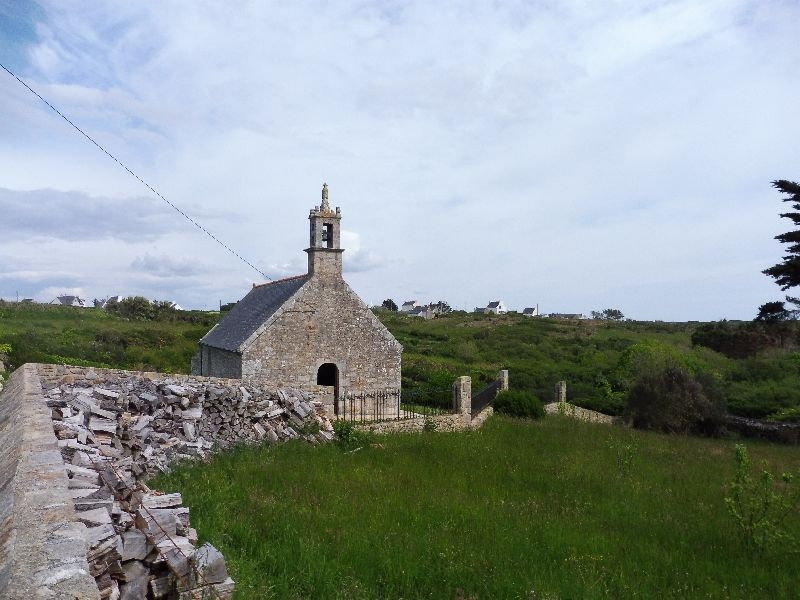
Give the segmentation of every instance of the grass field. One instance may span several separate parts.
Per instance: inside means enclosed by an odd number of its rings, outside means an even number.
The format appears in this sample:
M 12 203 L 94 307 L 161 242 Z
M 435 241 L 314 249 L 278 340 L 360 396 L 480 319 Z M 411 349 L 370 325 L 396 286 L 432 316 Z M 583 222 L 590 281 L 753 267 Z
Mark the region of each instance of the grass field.
M 201 538 L 222 549 L 237 585 L 236 598 L 777 598 L 798 597 L 797 545 L 781 545 L 756 554 L 744 545 L 723 501 L 734 473 L 733 441 L 663 436 L 551 416 L 538 423 L 494 417 L 479 431 L 385 436 L 351 454 L 331 445 L 315 447 L 302 443 L 239 449 L 215 457 L 210 463 L 181 467 L 151 483 L 168 491 L 181 491 Z M 800 471 L 800 450 L 753 443 L 748 446 L 754 465 L 766 458 L 776 471 Z M 797 512 L 787 524 L 795 541 L 800 534 Z

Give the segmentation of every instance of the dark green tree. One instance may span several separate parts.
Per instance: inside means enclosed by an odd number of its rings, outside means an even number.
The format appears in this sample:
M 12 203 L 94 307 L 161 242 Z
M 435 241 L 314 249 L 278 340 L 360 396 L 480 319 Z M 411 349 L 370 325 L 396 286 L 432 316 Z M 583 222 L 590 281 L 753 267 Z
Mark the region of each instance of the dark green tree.
M 719 322 L 707 323 L 699 326 L 691 335 L 691 341 L 694 346 L 703 346 L 714 350 L 732 358 L 739 359 L 754 356 L 771 345 L 771 339 L 758 323 L 733 324 L 724 320 Z
M 786 195 L 781 201 L 791 202 L 794 212 L 780 213 L 781 218 L 786 218 L 792 221 L 797 229 L 775 236 L 781 243 L 788 244 L 787 254 L 783 257 L 783 261 L 763 271 L 763 273 L 773 278 L 783 291 L 800 285 L 800 227 L 800 188 L 800 184 L 785 180 L 772 181 L 772 185 Z
M 708 435 L 718 435 L 723 430 L 725 410 L 725 401 L 716 386 L 712 377 L 703 375 L 695 376 L 679 365 L 673 364 L 661 369 L 642 373 L 631 388 L 628 401 L 628 411 L 635 428 L 657 430 L 669 433 L 694 433 Z
M 451 306 L 446 301 L 440 300 L 438 302 L 429 304 L 431 308 L 435 314 L 442 315 L 452 312 Z
M 391 299 L 387 299 L 383 301 L 381 306 L 385 309 L 393 312 L 397 312 L 398 311 L 398 307 L 396 303 Z
M 778 301 L 772 301 L 764 304 L 759 307 L 759 311 L 755 321 L 772 322 L 785 321 L 792 318 L 792 311 L 786 309 L 784 302 Z
M 601 311 L 591 311 L 591 319 L 610 320 L 621 320 L 624 318 L 624 314 L 618 309 L 612 308 L 607 308 Z
M 141 296 L 125 298 L 119 302 L 117 312 L 121 317 L 132 320 L 152 320 L 155 314 L 155 310 L 151 302 L 147 299 Z

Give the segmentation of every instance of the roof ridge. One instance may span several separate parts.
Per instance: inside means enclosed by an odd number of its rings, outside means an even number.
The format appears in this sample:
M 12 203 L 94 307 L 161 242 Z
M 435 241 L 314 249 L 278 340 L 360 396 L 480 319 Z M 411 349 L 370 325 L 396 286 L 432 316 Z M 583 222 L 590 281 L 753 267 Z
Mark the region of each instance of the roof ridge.
M 263 284 L 254 285 L 253 288 L 263 287 L 280 283 L 282 283 L 302 278 L 308 276 L 308 274 L 302 274 L 300 275 L 292 276 L 281 279 L 263 283 Z

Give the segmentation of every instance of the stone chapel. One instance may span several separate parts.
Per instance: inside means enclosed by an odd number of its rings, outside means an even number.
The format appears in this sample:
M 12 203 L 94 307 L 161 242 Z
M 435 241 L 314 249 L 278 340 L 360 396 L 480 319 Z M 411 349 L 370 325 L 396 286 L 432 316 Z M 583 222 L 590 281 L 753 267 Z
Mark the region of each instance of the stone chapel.
M 275 388 L 292 387 L 312 392 L 325 403 L 331 415 L 369 416 L 380 409 L 381 417 L 397 416 L 399 410 L 401 377 L 401 345 L 343 279 L 340 240 L 341 209 L 331 210 L 326 183 L 322 190 L 322 204 L 312 208 L 309 214 L 310 238 L 307 274 L 255 286 L 200 341 L 199 351 L 192 361 L 192 373 L 209 376 L 239 378 L 249 384 Z

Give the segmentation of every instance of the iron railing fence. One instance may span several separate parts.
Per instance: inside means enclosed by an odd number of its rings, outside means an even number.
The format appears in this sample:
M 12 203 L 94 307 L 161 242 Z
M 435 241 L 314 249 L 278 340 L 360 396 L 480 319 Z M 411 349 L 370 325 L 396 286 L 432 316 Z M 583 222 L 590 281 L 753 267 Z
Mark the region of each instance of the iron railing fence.
M 471 409 L 471 415 L 474 416 L 478 414 L 493 402 L 500 388 L 500 382 L 494 381 L 482 390 L 472 396 Z
M 450 388 L 438 388 L 402 391 L 394 390 L 363 392 L 347 392 L 341 402 L 338 417 L 349 421 L 368 422 L 408 419 L 454 413 L 452 408 L 446 409 L 439 406 L 441 392 L 453 393 Z
M 452 387 L 440 388 L 425 387 L 416 389 L 405 390 L 402 397 L 401 412 L 404 419 L 450 414 L 455 412 L 452 405 Z

